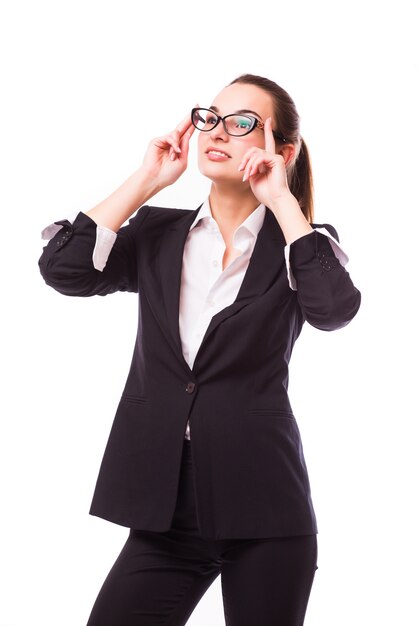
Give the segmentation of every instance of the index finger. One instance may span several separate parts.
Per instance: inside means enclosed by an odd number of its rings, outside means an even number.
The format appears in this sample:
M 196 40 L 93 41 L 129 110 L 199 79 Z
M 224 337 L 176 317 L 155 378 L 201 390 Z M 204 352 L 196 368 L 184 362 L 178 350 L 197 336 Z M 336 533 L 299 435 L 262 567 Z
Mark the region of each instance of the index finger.
M 274 154 L 275 154 L 276 151 L 275 146 L 275 140 L 272 131 L 272 119 L 270 116 L 265 122 L 264 126 L 265 144 L 265 150 Z

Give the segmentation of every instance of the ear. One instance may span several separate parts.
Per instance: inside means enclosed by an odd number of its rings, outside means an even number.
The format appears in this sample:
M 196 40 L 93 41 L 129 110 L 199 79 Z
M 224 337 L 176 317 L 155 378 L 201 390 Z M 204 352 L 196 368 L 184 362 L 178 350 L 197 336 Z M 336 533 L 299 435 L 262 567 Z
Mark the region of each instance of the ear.
M 286 145 L 281 145 L 281 147 L 277 148 L 277 154 L 281 154 L 282 155 L 284 159 L 285 165 L 287 168 L 293 162 L 295 158 L 296 152 L 295 146 L 292 144 L 284 144 Z

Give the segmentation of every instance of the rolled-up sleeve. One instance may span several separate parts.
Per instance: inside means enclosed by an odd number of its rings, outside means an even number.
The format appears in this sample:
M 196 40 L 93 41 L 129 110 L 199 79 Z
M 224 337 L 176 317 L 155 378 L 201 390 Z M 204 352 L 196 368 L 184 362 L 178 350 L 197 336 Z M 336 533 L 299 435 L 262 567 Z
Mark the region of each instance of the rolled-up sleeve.
M 106 264 L 108 257 L 115 242 L 118 234 L 106 227 L 96 224 L 96 240 L 92 256 L 93 264 L 96 270 L 103 271 Z M 51 240 L 64 226 L 64 221 L 60 222 L 52 223 L 42 230 L 41 234 L 42 240 Z M 66 219 L 72 225 L 78 214 L 74 214 Z
M 285 254 L 289 284 L 291 288 L 297 292 L 298 301 L 305 318 L 311 325 L 322 330 L 334 330 L 347 325 L 356 314 L 360 306 L 361 296 L 359 291 L 354 285 L 345 267 L 349 259 L 340 245 L 337 233 L 333 226 L 326 224 L 324 225 L 312 225 L 314 230 L 296 240 L 285 247 Z
M 138 291 L 138 284 L 136 256 L 137 235 L 149 212 L 149 206 L 142 206 L 130 221 L 116 233 L 104 227 L 100 227 L 85 213 L 79 212 L 74 220 L 66 219 L 54 223 L 42 231 L 42 237 L 49 240 L 39 260 L 39 269 L 46 283 L 62 294 L 76 296 L 106 295 L 118 291 Z

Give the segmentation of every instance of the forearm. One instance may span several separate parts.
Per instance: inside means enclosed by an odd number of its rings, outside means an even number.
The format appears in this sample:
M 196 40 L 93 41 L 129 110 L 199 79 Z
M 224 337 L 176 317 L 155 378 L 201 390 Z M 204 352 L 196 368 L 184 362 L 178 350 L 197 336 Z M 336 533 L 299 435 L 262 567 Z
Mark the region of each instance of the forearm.
M 104 267 L 100 272 L 94 264 L 94 249 L 97 245 L 96 223 L 87 215 L 80 211 L 72 224 L 66 220 L 59 222 L 63 226 L 48 243 L 44 248 L 39 261 L 40 271 L 46 283 L 62 294 L 72 296 L 106 295 L 118 291 L 138 292 L 137 261 L 137 253 L 136 244 L 140 245 L 139 241 L 143 227 L 149 214 L 149 206 L 144 205 L 135 216 L 130 219 L 128 224 L 120 228 L 108 259 L 104 262 Z
M 313 231 L 313 229 L 305 217 L 296 198 L 290 193 L 289 193 L 274 201 L 269 207 L 273 212 L 283 232 L 287 244 L 291 243 L 297 239 Z
M 327 236 L 316 231 L 306 219 L 297 200 L 292 194 L 288 193 L 271 203 L 269 207 L 273 212 L 283 232 L 287 245 L 291 244 L 289 251 L 290 266 L 297 285 L 297 294 L 299 303 L 305 318 L 311 325 L 323 330 L 333 330 L 345 326 L 356 314 L 359 308 L 361 300 L 361 294 L 352 281 L 348 273 L 341 264 L 336 255 Z
M 314 327 L 324 330 L 333 330 L 343 327 L 351 321 L 358 311 L 361 301 L 361 294 L 352 281 L 349 274 L 336 256 L 331 244 L 331 240 L 324 234 L 314 230 L 313 234 L 301 237 L 292 244 L 290 250 L 290 263 L 297 286 L 297 297 L 305 318 Z
M 98 225 L 106 227 L 115 232 L 117 232 L 125 221 L 129 219 L 134 212 L 145 203 L 160 190 L 155 183 L 145 173 L 143 169 L 139 168 L 118 188 L 109 196 L 93 208 L 85 213 Z

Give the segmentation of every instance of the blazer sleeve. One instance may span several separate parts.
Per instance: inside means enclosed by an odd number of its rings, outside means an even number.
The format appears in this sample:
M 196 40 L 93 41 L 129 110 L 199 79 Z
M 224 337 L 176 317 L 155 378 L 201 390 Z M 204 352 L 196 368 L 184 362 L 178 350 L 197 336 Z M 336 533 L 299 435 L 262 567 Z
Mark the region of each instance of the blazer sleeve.
M 131 220 L 119 230 L 103 271 L 96 269 L 93 262 L 93 254 L 96 243 L 96 234 L 97 224 L 85 213 L 79 212 L 72 224 L 69 220 L 62 220 L 54 223 L 61 227 L 43 249 L 43 253 L 38 261 L 40 272 L 46 283 L 62 294 L 72 296 L 82 296 L 105 295 L 119 291 L 138 292 L 137 259 L 136 247 L 139 233 L 149 213 L 150 207 L 146 205 L 140 208 Z
M 292 242 L 290 250 L 290 260 L 292 272 L 297 282 L 297 295 L 299 304 L 305 320 L 315 327 L 321 330 L 331 331 L 346 326 L 356 314 L 360 306 L 361 300 L 361 294 L 352 281 L 349 274 L 337 257 L 328 237 L 314 229 L 312 233 L 307 234 Z M 339 239 L 336 229 L 329 224 L 313 225 L 313 228 L 324 227 L 339 243 Z

